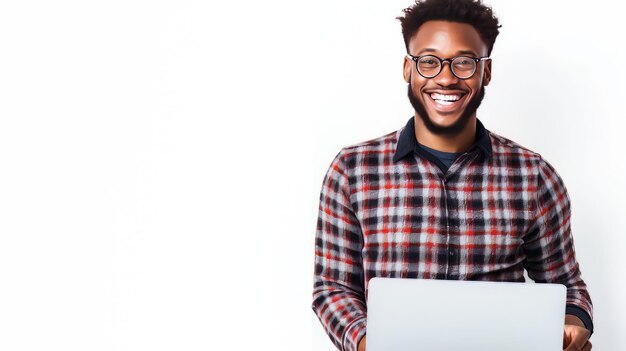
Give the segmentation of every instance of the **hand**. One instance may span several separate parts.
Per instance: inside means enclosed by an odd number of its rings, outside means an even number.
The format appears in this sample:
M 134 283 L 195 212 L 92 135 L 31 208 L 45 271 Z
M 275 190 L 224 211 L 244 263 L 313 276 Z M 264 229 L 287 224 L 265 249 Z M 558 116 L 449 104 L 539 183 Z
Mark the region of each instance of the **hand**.
M 585 328 L 583 323 L 576 317 L 567 315 L 564 328 L 563 345 L 564 351 L 591 351 L 592 345 L 589 339 L 590 334 L 589 330 Z M 358 345 L 358 351 L 366 351 L 366 336 L 363 336 Z
M 563 347 L 564 351 L 589 351 L 593 348 L 591 342 L 589 341 L 590 331 L 584 327 L 584 325 L 580 319 L 572 315 L 566 315 L 563 339 Z
M 363 336 L 359 342 L 358 345 L 357 350 L 360 351 L 365 351 L 366 349 L 366 336 Z

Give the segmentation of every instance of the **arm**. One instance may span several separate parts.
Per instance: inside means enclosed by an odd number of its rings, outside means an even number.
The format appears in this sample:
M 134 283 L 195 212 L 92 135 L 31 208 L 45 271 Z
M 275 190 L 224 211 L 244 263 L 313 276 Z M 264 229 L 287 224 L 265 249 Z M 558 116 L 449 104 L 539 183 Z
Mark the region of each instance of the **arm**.
M 349 198 L 348 178 L 345 172 L 343 149 L 335 158 L 329 168 L 323 182 L 320 197 L 319 213 L 315 238 L 315 256 L 313 302 L 312 307 L 331 340 L 340 351 L 357 351 L 357 344 L 365 333 L 366 317 L 366 309 L 361 251 L 363 242 L 360 224 L 353 211 Z
M 570 225 L 570 200 L 563 182 L 552 166 L 542 159 L 539 159 L 538 170 L 537 193 L 534 223 L 524 237 L 524 247 L 526 255 L 525 267 L 528 272 L 530 278 L 539 283 L 560 283 L 567 287 L 566 323 L 572 323 L 577 320 L 591 333 L 593 332 L 592 313 L 592 303 L 585 283 L 582 279 L 578 263 L 576 259 L 573 240 Z

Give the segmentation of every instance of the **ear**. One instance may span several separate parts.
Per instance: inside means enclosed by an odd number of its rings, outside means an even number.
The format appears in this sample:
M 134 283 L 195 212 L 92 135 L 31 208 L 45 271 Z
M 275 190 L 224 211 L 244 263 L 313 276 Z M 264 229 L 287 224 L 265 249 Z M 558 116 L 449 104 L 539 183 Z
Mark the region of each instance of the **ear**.
M 403 69 L 403 75 L 405 82 L 410 83 L 411 79 L 411 72 L 414 62 L 406 56 L 404 56 Z
M 492 60 L 488 60 L 484 62 L 483 82 L 483 86 L 487 86 L 490 82 L 491 80 Z

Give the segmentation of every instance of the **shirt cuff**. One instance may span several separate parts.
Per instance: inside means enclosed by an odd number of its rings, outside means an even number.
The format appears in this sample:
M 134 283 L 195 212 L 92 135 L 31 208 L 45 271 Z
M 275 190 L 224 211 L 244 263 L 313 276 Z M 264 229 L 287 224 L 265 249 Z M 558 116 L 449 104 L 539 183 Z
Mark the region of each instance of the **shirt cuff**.
M 589 330 L 592 336 L 593 333 L 593 323 L 591 318 L 589 314 L 583 309 L 575 305 L 570 304 L 566 304 L 566 314 L 574 315 L 580 319 L 588 330 Z
M 343 338 L 343 351 L 358 351 L 358 343 L 365 334 L 366 330 L 366 317 L 362 317 L 349 324 L 345 331 Z

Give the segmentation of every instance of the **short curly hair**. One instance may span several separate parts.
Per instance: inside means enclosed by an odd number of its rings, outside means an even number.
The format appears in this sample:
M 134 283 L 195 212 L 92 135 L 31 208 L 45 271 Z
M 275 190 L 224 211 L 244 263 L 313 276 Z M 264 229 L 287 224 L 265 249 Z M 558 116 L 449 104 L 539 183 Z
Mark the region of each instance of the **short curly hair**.
M 488 6 L 483 4 L 481 0 L 416 0 L 413 5 L 403 10 L 404 16 L 395 18 L 401 22 L 402 32 L 407 52 L 409 51 L 409 44 L 410 40 L 417 31 L 421 25 L 430 20 L 440 20 L 470 24 L 477 30 L 481 38 L 486 45 L 488 50 L 488 55 L 490 55 L 499 32 L 500 25 L 498 19 L 493 13 L 492 9 Z

